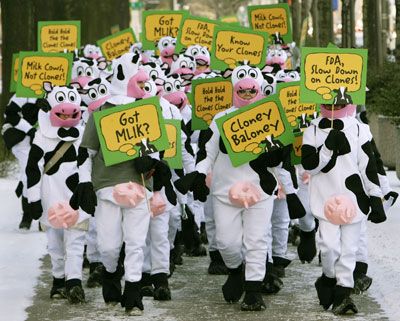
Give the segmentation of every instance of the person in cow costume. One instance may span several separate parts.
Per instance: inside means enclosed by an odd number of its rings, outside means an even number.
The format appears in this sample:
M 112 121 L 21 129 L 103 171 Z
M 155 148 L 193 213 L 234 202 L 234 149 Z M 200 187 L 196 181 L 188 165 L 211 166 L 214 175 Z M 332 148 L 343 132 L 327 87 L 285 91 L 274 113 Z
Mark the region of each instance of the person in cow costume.
M 369 130 L 364 126 L 360 126 L 357 120 L 353 117 L 355 106 L 348 103 L 349 97 L 345 95 L 338 95 L 335 99 L 336 105 L 321 105 L 321 117 L 314 119 L 304 133 L 302 151 L 302 164 L 305 170 L 311 174 L 309 184 L 311 212 L 319 221 L 319 243 L 323 273 L 315 285 L 320 303 L 326 311 L 332 305 L 333 314 L 357 313 L 358 310 L 350 296 L 354 283 L 353 273 L 356 263 L 356 254 L 359 244 L 362 222 L 366 218 L 374 223 L 380 223 L 386 220 L 382 202 L 382 194 L 379 184 L 376 163 L 371 146 Z M 338 90 L 343 94 L 345 90 Z
M 104 301 L 109 305 L 115 305 L 119 303 L 124 307 L 127 314 L 132 315 L 142 314 L 144 309 L 142 301 L 140 281 L 142 277 L 143 257 L 143 251 L 149 226 L 150 216 L 146 201 L 145 192 L 149 200 L 152 196 L 152 179 L 150 173 L 154 172 L 153 176 L 157 182 L 153 187 L 161 189 L 160 184 L 164 181 L 165 171 L 162 163 L 148 156 L 144 155 L 133 160 L 109 166 L 105 166 L 103 155 L 92 115 L 91 114 L 86 125 L 81 145 L 80 151 L 84 160 L 79 168 L 80 182 L 70 201 L 72 208 L 89 208 L 92 215 L 94 211 L 94 207 L 97 203 L 95 215 L 96 221 L 98 245 L 104 267 L 102 290 Z M 99 110 L 105 110 L 114 106 L 124 104 L 148 97 L 146 82 L 149 78 L 146 72 L 139 66 L 141 56 L 130 53 L 126 53 L 114 61 L 115 70 L 112 78 L 110 91 L 112 96 L 107 101 Z M 119 262 L 119 257 L 123 242 L 125 243 L 125 257 L 123 261 L 123 269 Z M 120 279 L 124 271 L 125 286 L 122 294 Z M 146 182 L 146 189 L 142 185 L 142 174 L 149 178 Z
M 85 237 L 88 226 L 89 215 L 83 210 L 78 211 L 71 208 L 68 202 L 79 181 L 78 170 L 78 164 L 83 160 L 78 157 L 78 150 L 83 130 L 81 123 L 81 100 L 76 88 L 69 86 L 52 86 L 51 83 L 45 82 L 46 99 L 41 101 L 41 109 L 38 116 L 39 128 L 35 135 L 26 166 L 28 207 L 30 213 L 34 219 L 40 219 L 40 223 L 46 233 L 52 266 L 53 284 L 50 295 L 51 298 L 61 298 L 66 296 L 70 303 L 80 303 L 85 302 L 85 296 L 81 285 L 83 256 Z
M 32 217 L 28 214 L 27 207 L 28 202 L 26 193 L 27 187 L 25 169 L 31 144 L 36 132 L 36 128 L 35 128 L 38 118 L 39 106 L 36 104 L 37 98 L 27 98 L 17 97 L 14 93 L 5 109 L 4 118 L 4 123 L 2 129 L 2 134 L 6 147 L 11 151 L 18 161 L 20 169 L 20 174 L 19 183 L 16 190 L 17 197 L 21 197 L 22 217 L 19 226 L 20 229 L 30 229 L 32 221 Z
M 179 191 L 183 193 L 189 190 L 193 192 L 194 198 L 204 202 L 210 190 L 206 185 L 206 176 L 212 168 L 213 173 L 211 188 L 216 229 L 216 236 L 218 248 L 227 267 L 229 275 L 222 289 L 225 300 L 230 303 L 239 301 L 245 290 L 245 295 L 241 305 L 241 311 L 259 311 L 265 309 L 265 304 L 262 298 L 262 284 L 266 270 L 267 248 L 267 236 L 277 184 L 272 168 L 279 168 L 284 158 L 282 148 L 277 148 L 261 155 L 257 159 L 238 167 L 233 167 L 219 133 L 215 120 L 220 117 L 256 101 L 262 97 L 261 88 L 263 81 L 261 70 L 246 64 L 226 71 L 225 75 L 231 74 L 234 91 L 233 106 L 225 111 L 216 115 L 207 131 L 207 135 L 202 144 L 203 148 L 198 151 L 197 158 L 196 170 L 177 181 L 175 185 Z M 297 207 L 302 205 L 298 199 L 290 204 Z M 245 190 L 249 191 L 246 197 L 237 197 Z M 245 276 L 243 277 L 243 262 L 245 262 Z

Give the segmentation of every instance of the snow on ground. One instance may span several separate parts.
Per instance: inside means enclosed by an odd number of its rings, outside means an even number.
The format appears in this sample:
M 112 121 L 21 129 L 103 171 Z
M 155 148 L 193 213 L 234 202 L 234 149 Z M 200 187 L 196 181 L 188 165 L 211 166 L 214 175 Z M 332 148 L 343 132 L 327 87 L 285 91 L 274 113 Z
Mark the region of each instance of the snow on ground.
M 25 320 L 27 316 L 25 309 L 31 305 L 35 287 L 40 273 L 41 259 L 46 252 L 46 238 L 44 233 L 38 232 L 38 223 L 33 221 L 31 231 L 22 232 L 17 229 L 21 218 L 21 208 L 20 203 L 14 192 L 18 180 L 11 178 L 0 178 L 0 205 L 1 209 L 0 220 L 0 314 L 0 320 L 17 321 Z
M 375 297 L 391 320 L 396 321 L 400 320 L 400 244 L 399 240 L 400 232 L 400 197 L 396 203 L 389 211 L 387 221 L 377 225 L 368 223 L 368 231 L 369 267 L 369 275 L 374 279 L 371 287 L 369 293 Z M 391 187 L 400 194 L 400 182 L 397 178 L 395 172 L 391 170 L 388 174 Z

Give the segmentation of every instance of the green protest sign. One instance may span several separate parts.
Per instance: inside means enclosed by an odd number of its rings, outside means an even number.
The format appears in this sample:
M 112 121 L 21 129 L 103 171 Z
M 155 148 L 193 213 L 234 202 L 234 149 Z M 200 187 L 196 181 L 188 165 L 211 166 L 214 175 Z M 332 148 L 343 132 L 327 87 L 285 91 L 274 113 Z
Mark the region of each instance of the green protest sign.
M 55 53 L 33 52 L 20 52 L 19 55 L 18 78 L 16 92 L 17 97 L 38 98 L 43 97 L 45 93 L 43 89 L 43 82 L 51 82 L 55 86 L 60 86 L 69 84 L 71 76 L 71 71 L 73 60 L 73 53 Z
M 276 95 L 272 95 L 240 109 L 216 119 L 216 123 L 227 152 L 234 167 L 239 166 L 257 158 L 260 154 L 292 143 L 294 138 L 291 128 L 286 118 L 285 113 Z
M 19 55 L 20 54 L 16 53 L 12 55 L 12 62 L 11 66 L 12 66 L 11 70 L 10 87 L 10 92 L 15 92 L 16 90 L 17 83 L 18 79 L 18 75 L 19 59 Z
M 286 114 L 287 119 L 289 123 L 294 131 L 301 131 L 301 129 L 307 127 L 311 119 L 315 118 L 315 117 L 318 112 L 318 108 L 316 104 L 306 103 L 300 103 L 300 82 L 298 81 L 296 82 L 278 83 L 277 88 L 277 94 L 280 100 L 282 106 Z
M 135 35 L 132 28 L 127 28 L 97 41 L 97 44 L 100 48 L 105 58 L 110 61 L 124 54 L 125 53 L 129 52 L 130 48 L 133 44 L 137 42 Z
M 221 77 L 216 78 L 202 79 L 197 79 L 192 81 L 192 89 L 190 95 L 188 95 L 192 108 L 192 121 L 191 126 L 192 130 L 200 130 L 207 129 L 216 114 L 231 107 L 233 103 L 233 86 L 230 79 L 226 79 Z
M 130 160 L 140 156 L 146 155 L 155 151 L 161 151 L 168 148 L 169 144 L 161 108 L 157 97 L 145 99 L 132 103 L 111 108 L 96 112 L 93 115 L 98 135 L 106 166 L 108 166 Z
M 293 165 L 297 165 L 301 164 L 301 150 L 303 142 L 303 132 L 298 132 L 294 134 L 294 139 L 291 152 L 291 164 Z
M 213 34 L 215 26 L 218 25 L 218 21 L 198 17 L 190 16 L 182 20 L 178 33 L 177 38 L 177 42 L 175 52 L 179 52 L 183 49 L 196 44 L 207 47 L 210 52 L 212 45 Z
M 75 48 L 80 48 L 81 42 L 81 21 L 38 21 L 38 51 L 47 52 L 64 52 L 65 50 L 73 52 Z
M 301 102 L 305 102 L 327 104 L 365 104 L 365 93 L 367 73 L 367 49 L 345 49 L 331 47 L 327 48 L 301 48 L 301 92 L 300 98 Z
M 188 14 L 188 11 L 174 11 L 152 10 L 143 11 L 142 20 L 142 41 L 143 49 L 154 50 L 157 46 L 156 44 L 162 37 L 169 36 L 176 38 L 178 34 L 179 28 L 183 19 L 185 19 Z
M 248 9 L 248 20 L 252 29 L 267 32 L 270 36 L 275 35 L 277 32 L 283 39 L 285 43 L 289 43 L 293 41 L 292 33 L 291 16 L 290 9 L 288 4 L 284 3 L 284 4 L 267 5 L 249 6 Z
M 211 69 L 224 70 L 228 68 L 235 68 L 238 62 L 248 61 L 248 64 L 254 65 L 261 67 L 265 64 L 267 45 L 268 47 L 268 33 L 255 31 L 248 28 L 240 27 L 235 27 L 224 24 L 214 28 L 213 40 L 211 54 Z
M 165 121 L 164 119 L 168 139 L 169 143 L 169 148 L 165 149 L 163 158 L 168 164 L 171 169 L 183 169 L 182 155 L 182 151 L 181 128 L 181 120 L 166 119 Z

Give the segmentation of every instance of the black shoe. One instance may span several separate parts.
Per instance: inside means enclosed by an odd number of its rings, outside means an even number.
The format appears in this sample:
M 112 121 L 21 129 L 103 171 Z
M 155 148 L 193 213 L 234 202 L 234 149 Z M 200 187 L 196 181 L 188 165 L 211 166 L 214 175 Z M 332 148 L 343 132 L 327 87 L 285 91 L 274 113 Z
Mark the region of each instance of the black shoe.
M 107 272 L 105 268 L 103 269 L 103 273 L 102 292 L 103 298 L 106 304 L 112 304 L 117 302 L 121 302 L 121 281 L 120 281 L 122 276 L 121 272 L 118 268 L 115 272 L 111 273 Z
M 142 278 L 140 282 L 141 284 L 141 293 L 142 297 L 153 297 L 154 293 L 154 288 L 153 286 L 151 277 L 149 273 L 142 273 Z
M 223 295 L 225 300 L 229 303 L 234 303 L 239 301 L 243 293 L 244 289 L 244 284 L 243 265 L 241 264 L 240 266 L 234 269 L 228 269 L 228 277 L 222 288 Z
M 66 295 L 69 302 L 71 304 L 85 303 L 85 294 L 81 284 L 81 280 L 77 279 L 70 279 L 65 282 L 66 286 Z
M 266 264 L 266 271 L 264 279 L 262 282 L 261 289 L 262 293 L 267 294 L 275 294 L 279 292 L 283 286 L 283 283 L 281 279 L 280 279 L 276 270 L 272 263 L 268 262 Z
M 260 281 L 245 281 L 245 286 L 244 284 L 245 291 L 245 295 L 243 300 L 241 304 L 241 310 L 244 311 L 262 311 L 266 309 L 266 306 L 263 299 L 261 294 L 261 290 L 262 282 Z
M 125 281 L 125 286 L 121 301 L 121 306 L 126 308 L 125 309 L 126 314 L 131 315 L 142 315 L 143 313 L 144 308 L 140 291 L 141 286 L 140 282 L 133 282 Z
M 358 309 L 353 301 L 350 297 L 350 294 L 352 290 L 353 289 L 340 286 L 336 286 L 334 289 L 334 300 L 333 305 L 332 312 L 336 315 L 355 314 L 358 313 Z
M 90 263 L 88 259 L 86 254 L 87 252 L 87 245 L 85 245 L 84 248 L 83 256 L 83 260 L 82 267 L 85 268 L 90 268 Z
M 323 306 L 324 310 L 328 310 L 331 305 L 333 304 L 334 300 L 334 290 L 336 283 L 336 278 L 332 278 L 326 277 L 323 273 L 322 276 L 318 278 L 316 282 L 315 281 L 315 286 L 319 300 L 319 305 Z
M 66 297 L 65 279 L 63 278 L 54 278 L 53 276 L 53 283 L 52 288 L 50 294 L 50 298 L 53 299 L 65 299 Z
M 224 275 L 228 274 L 228 270 L 225 264 L 219 251 L 218 250 L 216 251 L 209 251 L 209 255 L 211 260 L 210 264 L 208 268 L 208 273 L 214 275 Z
M 189 256 L 199 257 L 202 256 L 207 256 L 207 251 L 203 244 L 200 244 L 196 246 L 189 251 L 190 252 L 186 254 Z
M 368 268 L 368 264 L 363 262 L 356 262 L 356 265 L 353 274 L 354 282 L 354 286 L 353 293 L 358 294 L 368 290 L 372 283 L 372 278 L 366 275 L 367 273 Z
M 314 258 L 315 257 L 317 252 L 316 247 L 315 234 L 315 230 L 309 231 L 311 232 L 300 231 L 300 242 L 297 248 L 298 255 L 301 262 L 304 263 L 306 262 L 311 263 Z
M 86 285 L 88 288 L 101 287 L 102 285 L 103 276 L 103 272 L 104 266 L 99 262 L 93 262 L 95 263 L 90 263 L 89 272 L 89 276 Z
M 170 252 L 170 261 L 175 265 L 181 265 L 183 264 L 183 260 L 182 255 L 184 253 L 184 249 L 183 245 L 175 245 L 174 250 L 173 248 Z
M 298 244 L 299 240 L 300 230 L 298 226 L 299 225 L 292 225 L 289 230 L 288 237 L 288 243 L 290 243 L 294 246 L 296 246 Z
M 286 277 L 285 276 L 285 268 L 292 262 L 289 259 L 282 257 L 273 256 L 273 266 L 277 276 L 280 278 Z
M 29 230 L 31 226 L 32 220 L 32 219 L 29 214 L 23 213 L 21 221 L 19 224 L 19 229 L 22 229 Z
M 153 283 L 154 287 L 154 294 L 153 296 L 154 300 L 158 300 L 163 301 L 171 300 L 171 293 L 169 287 L 167 274 L 165 273 L 159 273 L 151 276 L 152 278 Z
M 206 227 L 205 222 L 201 222 L 200 229 L 200 240 L 202 244 L 208 244 L 208 240 L 206 231 Z

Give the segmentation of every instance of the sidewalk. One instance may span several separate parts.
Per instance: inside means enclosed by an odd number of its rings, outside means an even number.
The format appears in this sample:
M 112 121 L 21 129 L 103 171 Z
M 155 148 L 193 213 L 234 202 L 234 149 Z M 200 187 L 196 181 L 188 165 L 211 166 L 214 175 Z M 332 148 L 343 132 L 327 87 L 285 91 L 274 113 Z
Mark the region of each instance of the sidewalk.
M 85 288 L 87 304 L 71 306 L 65 301 L 50 301 L 49 296 L 51 285 L 50 261 L 47 255 L 43 261 L 41 276 L 39 280 L 32 306 L 27 309 L 28 315 L 28 321 L 67 320 L 83 321 L 94 320 L 114 321 L 118 320 L 159 321 L 197 321 L 216 320 L 237 321 L 241 320 L 296 321 L 329 321 L 350 319 L 354 321 L 369 321 L 388 320 L 378 303 L 367 294 L 353 297 L 361 313 L 353 317 L 335 317 L 330 311 L 326 312 L 318 304 L 315 290 L 313 285 L 316 279 L 322 272 L 315 259 L 313 263 L 304 265 L 296 258 L 287 269 L 284 280 L 284 287 L 276 296 L 263 296 L 267 306 L 267 311 L 253 313 L 240 311 L 240 304 L 228 305 L 222 298 L 221 287 L 225 280 L 226 276 L 212 276 L 207 274 L 208 258 L 196 258 L 184 257 L 184 266 L 178 266 L 170 282 L 172 294 L 172 301 L 166 302 L 158 302 L 150 298 L 144 298 L 145 312 L 142 317 L 126 317 L 122 308 L 107 309 L 103 302 L 100 288 L 92 289 Z M 289 246 L 290 257 L 296 257 L 294 247 Z M 85 270 L 84 283 L 87 278 L 87 270 Z

